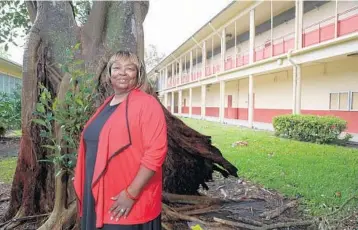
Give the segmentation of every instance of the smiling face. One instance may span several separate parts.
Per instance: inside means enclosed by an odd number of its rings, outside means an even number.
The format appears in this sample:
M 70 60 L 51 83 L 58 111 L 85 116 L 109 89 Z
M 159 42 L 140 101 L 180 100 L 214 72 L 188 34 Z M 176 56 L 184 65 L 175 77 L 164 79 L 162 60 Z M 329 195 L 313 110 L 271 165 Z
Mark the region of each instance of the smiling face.
M 110 81 L 115 92 L 118 93 L 127 92 L 136 87 L 138 79 L 137 77 L 138 75 L 138 68 L 136 64 L 128 57 L 118 57 L 113 63 L 111 67 L 110 76 Z

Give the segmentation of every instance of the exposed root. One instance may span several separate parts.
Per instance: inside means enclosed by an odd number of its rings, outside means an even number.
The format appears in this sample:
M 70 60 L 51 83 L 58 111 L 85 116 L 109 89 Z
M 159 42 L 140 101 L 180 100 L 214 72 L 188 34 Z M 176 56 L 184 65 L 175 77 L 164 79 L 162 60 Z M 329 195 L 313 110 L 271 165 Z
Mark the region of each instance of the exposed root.
M 220 199 L 207 197 L 205 196 L 198 196 L 186 195 L 182 195 L 167 193 L 163 193 L 163 200 L 171 203 L 175 203 L 192 204 L 198 204 L 202 205 L 204 204 L 208 205 L 219 204 L 226 202 L 225 201 Z
M 315 223 L 314 221 L 298 221 L 294 222 L 279 223 L 263 226 L 258 230 L 267 230 L 279 228 L 286 228 L 296 226 L 304 226 L 311 225 Z
M 220 218 L 214 217 L 214 221 L 222 224 L 234 227 L 238 227 L 246 229 L 255 230 L 260 230 L 260 228 L 255 226 L 250 225 L 241 223 L 228 220 L 225 220 Z
M 294 207 L 298 205 L 297 201 L 294 201 L 290 202 L 273 210 L 265 212 L 260 215 L 260 217 L 265 217 L 267 221 L 273 218 L 278 217 L 282 213 L 289 208 L 290 208 Z
M 67 199 L 66 198 L 66 187 L 65 185 L 67 176 L 65 171 L 63 171 L 58 175 L 57 174 L 56 179 L 55 183 L 56 187 L 55 196 L 55 205 L 53 211 L 48 219 L 38 230 L 41 230 L 56 229 L 56 227 L 60 227 L 62 228 L 64 222 L 67 222 L 67 219 L 72 218 L 71 214 L 75 216 L 76 207 L 75 203 L 71 204 L 68 209 L 64 208 L 67 206 L 65 204 Z
M 175 219 L 190 221 L 195 222 L 208 226 L 219 226 L 218 224 L 214 223 L 207 222 L 195 217 L 190 216 L 186 215 L 176 212 L 170 208 L 170 207 L 163 203 L 162 205 L 163 207 L 163 212 L 167 215 Z

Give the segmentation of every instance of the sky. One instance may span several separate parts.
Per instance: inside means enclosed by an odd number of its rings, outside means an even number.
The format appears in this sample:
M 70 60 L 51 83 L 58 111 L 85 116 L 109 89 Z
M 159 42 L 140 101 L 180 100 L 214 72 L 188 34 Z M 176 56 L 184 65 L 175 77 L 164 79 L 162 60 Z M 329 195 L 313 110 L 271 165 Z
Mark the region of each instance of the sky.
M 149 10 L 143 25 L 144 29 L 145 45 L 152 44 L 156 46 L 159 53 L 163 53 L 167 56 L 190 37 L 194 33 L 210 20 L 213 17 L 229 4 L 233 0 L 151 0 Z M 22 64 L 23 47 L 18 47 L 10 46 L 9 52 L 11 56 L 10 59 L 18 63 Z

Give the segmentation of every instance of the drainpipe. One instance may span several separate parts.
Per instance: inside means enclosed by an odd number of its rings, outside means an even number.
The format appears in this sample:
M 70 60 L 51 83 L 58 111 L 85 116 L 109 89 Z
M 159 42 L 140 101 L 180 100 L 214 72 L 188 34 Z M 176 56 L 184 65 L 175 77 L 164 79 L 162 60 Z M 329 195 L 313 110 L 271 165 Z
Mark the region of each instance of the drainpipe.
M 291 55 L 293 51 L 293 49 L 290 49 L 287 54 L 287 59 L 293 67 L 293 110 L 293 114 L 300 114 L 301 112 L 301 66 L 293 61 L 291 58 Z

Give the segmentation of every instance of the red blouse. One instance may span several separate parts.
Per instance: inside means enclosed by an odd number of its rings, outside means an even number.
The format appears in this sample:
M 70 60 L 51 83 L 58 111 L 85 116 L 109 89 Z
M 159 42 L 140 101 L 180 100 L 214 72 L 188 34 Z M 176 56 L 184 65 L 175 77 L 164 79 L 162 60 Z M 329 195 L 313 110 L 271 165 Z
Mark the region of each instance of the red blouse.
M 161 213 L 162 181 L 162 167 L 167 151 L 167 128 L 164 114 L 160 103 L 153 97 L 139 90 L 133 90 L 107 121 L 100 133 L 97 156 L 94 171 L 92 186 L 92 191 L 95 201 L 95 208 L 97 220 L 96 227 L 100 228 L 105 224 L 141 224 L 155 219 Z M 110 220 L 111 215 L 109 210 L 114 201 L 110 199 L 118 194 L 131 184 L 139 169 L 140 164 L 156 172 L 149 182 L 144 188 L 127 218 L 122 218 L 117 222 L 114 220 Z M 82 206 L 83 190 L 85 175 L 85 146 L 82 133 L 78 153 L 78 157 L 75 172 L 74 186 L 78 201 L 78 211 L 80 216 L 82 216 Z M 86 124 L 84 130 L 89 125 L 96 116 L 113 97 L 112 96 L 107 99 Z

